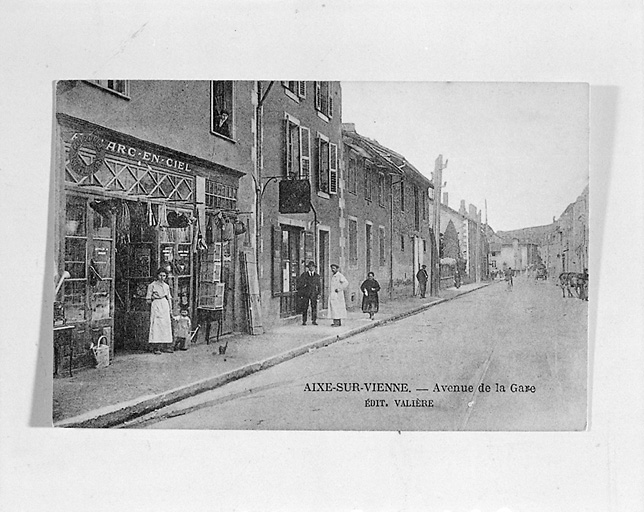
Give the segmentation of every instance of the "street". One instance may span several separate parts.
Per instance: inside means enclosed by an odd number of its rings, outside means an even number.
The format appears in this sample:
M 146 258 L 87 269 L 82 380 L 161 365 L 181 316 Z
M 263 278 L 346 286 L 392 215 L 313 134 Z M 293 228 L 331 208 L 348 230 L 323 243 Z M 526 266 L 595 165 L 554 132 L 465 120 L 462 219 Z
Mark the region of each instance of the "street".
M 500 282 L 431 308 L 419 314 L 382 326 L 165 408 L 131 422 L 124 427 L 167 429 L 239 429 L 296 430 L 519 431 L 582 430 L 586 427 L 587 331 L 587 302 L 576 299 L 563 299 L 561 289 L 550 283 L 518 276 L 511 292 Z

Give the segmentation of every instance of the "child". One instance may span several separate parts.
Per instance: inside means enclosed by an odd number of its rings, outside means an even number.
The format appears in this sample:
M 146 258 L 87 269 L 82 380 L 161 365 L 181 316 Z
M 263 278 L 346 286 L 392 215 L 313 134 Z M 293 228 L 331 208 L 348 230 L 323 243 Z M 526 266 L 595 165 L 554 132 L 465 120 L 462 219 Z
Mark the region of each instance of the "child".
M 188 309 L 181 309 L 180 316 L 174 316 L 175 324 L 175 341 L 174 348 L 184 351 L 188 350 L 188 341 L 190 338 L 191 324 L 191 320 L 188 314 Z

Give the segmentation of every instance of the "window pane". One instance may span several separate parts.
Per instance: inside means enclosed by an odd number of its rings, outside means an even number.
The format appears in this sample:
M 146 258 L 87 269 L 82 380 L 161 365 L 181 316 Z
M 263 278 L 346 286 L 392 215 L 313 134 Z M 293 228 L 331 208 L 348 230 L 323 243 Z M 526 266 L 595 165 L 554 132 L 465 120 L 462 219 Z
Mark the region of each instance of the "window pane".
M 71 236 L 86 236 L 86 203 L 85 199 L 72 196 L 68 196 L 66 203 L 66 235 Z
M 64 286 L 64 298 L 65 316 L 68 322 L 76 322 L 85 320 L 85 303 L 86 285 L 84 281 L 65 281 Z
M 234 119 L 233 104 L 233 81 L 212 81 L 212 127 L 213 131 L 227 137 L 231 137 Z
M 86 256 L 86 239 L 76 238 L 65 238 L 65 268 L 70 274 L 72 278 L 85 278 Z

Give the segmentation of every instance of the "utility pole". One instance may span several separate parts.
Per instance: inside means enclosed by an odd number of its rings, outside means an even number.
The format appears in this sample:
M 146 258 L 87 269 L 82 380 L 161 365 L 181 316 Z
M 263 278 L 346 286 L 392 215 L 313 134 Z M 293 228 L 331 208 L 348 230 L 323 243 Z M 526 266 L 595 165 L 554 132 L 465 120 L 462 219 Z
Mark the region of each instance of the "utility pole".
M 440 278 L 440 222 L 442 181 L 442 171 L 447 167 L 448 159 L 443 164 L 443 157 L 440 153 L 435 162 L 435 169 L 433 174 L 434 194 L 433 211 L 434 209 L 433 228 L 436 251 L 436 258 L 432 261 L 431 284 L 431 296 L 439 296 Z

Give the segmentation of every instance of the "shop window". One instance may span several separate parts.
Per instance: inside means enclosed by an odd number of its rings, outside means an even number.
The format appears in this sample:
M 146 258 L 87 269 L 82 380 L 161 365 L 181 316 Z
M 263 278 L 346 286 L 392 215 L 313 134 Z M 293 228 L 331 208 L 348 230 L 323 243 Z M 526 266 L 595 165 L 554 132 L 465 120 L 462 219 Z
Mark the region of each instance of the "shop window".
M 67 199 L 66 210 L 66 222 L 65 227 L 67 236 L 86 236 L 86 201 L 82 198 L 69 196 Z
M 87 276 L 85 274 L 86 262 L 86 252 L 87 240 L 83 238 L 73 238 L 67 237 L 65 243 L 65 268 L 70 274 L 72 279 L 83 279 Z
M 205 201 L 206 207 L 230 210 L 236 209 L 237 203 L 237 188 L 217 182 L 212 180 L 206 179 Z
M 129 81 L 125 80 L 87 80 L 91 83 L 105 89 L 112 91 L 124 96 L 129 96 Z
M 68 322 L 83 322 L 86 318 L 86 309 L 85 305 L 86 299 L 86 283 L 84 280 L 78 281 L 67 280 L 64 284 L 64 303 L 65 317 Z
M 213 133 L 229 138 L 233 138 L 234 134 L 234 89 L 232 81 L 211 81 L 211 129 Z

